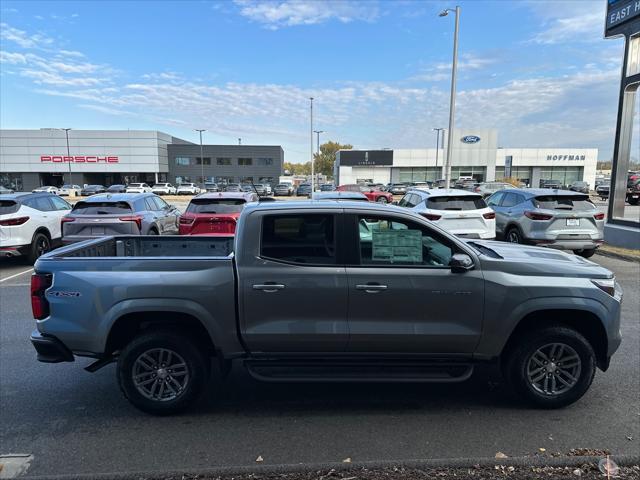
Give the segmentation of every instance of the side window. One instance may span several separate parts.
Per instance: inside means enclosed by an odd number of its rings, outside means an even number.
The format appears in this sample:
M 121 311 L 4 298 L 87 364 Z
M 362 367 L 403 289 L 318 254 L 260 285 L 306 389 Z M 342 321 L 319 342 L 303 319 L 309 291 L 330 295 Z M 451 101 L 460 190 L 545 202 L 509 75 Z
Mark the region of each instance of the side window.
M 405 194 L 398 203 L 398 206 L 405 207 L 409 207 L 409 200 L 411 196 L 411 194 Z
M 54 206 L 56 210 L 69 210 L 73 207 L 64 200 L 62 198 L 55 196 L 56 197 L 51 197 L 50 199 Z
M 454 252 L 453 246 L 444 238 L 422 225 L 409 221 L 392 217 L 373 217 L 361 215 L 358 217 L 359 231 L 360 265 L 394 266 L 447 267 Z
M 519 203 L 518 199 L 519 195 L 512 193 L 506 193 L 503 201 L 501 206 L 506 207 L 511 207 Z
M 491 207 L 494 206 L 500 206 L 501 201 L 503 198 L 505 194 L 504 192 L 498 192 L 494 194 L 487 200 L 487 205 Z
M 158 197 L 150 197 L 152 200 L 156 205 L 158 210 L 163 210 L 169 207 L 168 206 L 168 205 L 162 198 Z
M 519 205 L 525 201 L 525 197 L 523 195 L 517 194 L 516 195 L 516 205 Z
M 308 214 L 304 215 L 268 215 L 263 218 L 261 248 L 261 256 L 272 259 L 301 264 L 328 265 L 336 265 L 336 257 L 334 216 L 327 214 Z
M 32 198 L 22 202 L 27 206 L 32 208 L 43 212 L 56 210 L 52 204 L 47 197 L 35 197 L 37 198 Z
M 145 201 L 145 205 L 147 210 L 151 211 L 155 211 L 159 209 L 151 197 L 148 197 L 144 199 Z

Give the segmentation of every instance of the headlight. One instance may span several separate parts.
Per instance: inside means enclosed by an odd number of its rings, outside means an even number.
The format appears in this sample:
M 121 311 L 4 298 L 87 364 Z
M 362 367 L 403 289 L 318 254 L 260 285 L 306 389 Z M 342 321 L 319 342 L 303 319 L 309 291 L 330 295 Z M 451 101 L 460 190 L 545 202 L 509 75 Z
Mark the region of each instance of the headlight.
M 613 297 L 616 295 L 616 285 L 615 278 L 610 279 L 592 279 L 591 282 L 606 293 Z

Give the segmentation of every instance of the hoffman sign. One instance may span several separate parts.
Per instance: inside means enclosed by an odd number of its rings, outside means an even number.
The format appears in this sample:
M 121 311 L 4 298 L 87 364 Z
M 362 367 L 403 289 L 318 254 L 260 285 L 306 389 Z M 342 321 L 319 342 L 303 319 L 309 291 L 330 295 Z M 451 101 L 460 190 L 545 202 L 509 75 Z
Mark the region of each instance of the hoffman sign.
M 50 162 L 57 163 L 119 163 L 119 156 L 60 156 L 42 155 L 39 160 L 44 163 Z
M 584 161 L 585 159 L 585 155 L 547 155 L 547 160 L 575 160 Z

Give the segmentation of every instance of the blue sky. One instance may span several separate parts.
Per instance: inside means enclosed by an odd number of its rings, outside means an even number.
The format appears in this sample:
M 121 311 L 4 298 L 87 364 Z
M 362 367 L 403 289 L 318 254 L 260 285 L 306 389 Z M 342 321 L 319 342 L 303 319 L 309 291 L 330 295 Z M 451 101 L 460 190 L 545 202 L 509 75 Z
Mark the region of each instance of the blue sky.
M 2 2 L 0 113 L 1 128 L 71 127 L 77 129 L 157 129 L 196 142 L 195 128 L 206 128 L 205 143 L 236 143 L 239 136 L 245 144 L 282 144 L 287 162 L 309 160 L 309 96 L 315 97 L 316 128 L 327 131 L 324 137 L 361 148 L 418 148 L 435 146 L 435 134 L 430 129 L 447 125 L 453 16 L 439 18 L 438 11 L 455 4 L 443 1 L 231 0 L 222 2 L 202 1 Z M 498 127 L 500 144 L 506 147 L 599 147 L 601 160 L 611 158 L 623 41 L 602 39 L 605 1 L 503 1 L 461 1 L 457 127 Z

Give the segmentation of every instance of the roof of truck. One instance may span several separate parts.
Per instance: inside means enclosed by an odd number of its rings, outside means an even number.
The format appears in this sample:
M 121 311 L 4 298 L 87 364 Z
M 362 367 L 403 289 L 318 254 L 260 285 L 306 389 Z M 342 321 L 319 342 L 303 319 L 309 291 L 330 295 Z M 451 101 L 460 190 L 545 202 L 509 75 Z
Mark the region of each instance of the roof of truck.
M 260 211 L 271 210 L 309 210 L 346 209 L 371 210 L 378 213 L 385 211 L 400 213 L 411 213 L 409 209 L 388 204 L 382 205 L 375 202 L 368 202 L 349 200 L 321 200 L 307 200 L 264 202 L 248 205 L 243 211 L 248 212 L 256 210 Z

